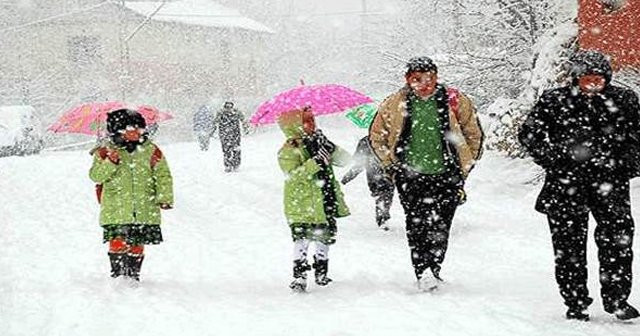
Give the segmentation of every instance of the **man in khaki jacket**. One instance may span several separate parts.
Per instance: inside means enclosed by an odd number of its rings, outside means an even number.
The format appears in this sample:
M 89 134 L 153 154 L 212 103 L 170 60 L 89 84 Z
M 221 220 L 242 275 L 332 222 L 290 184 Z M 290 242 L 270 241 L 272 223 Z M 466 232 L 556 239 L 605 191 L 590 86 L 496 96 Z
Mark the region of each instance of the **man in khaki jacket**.
M 382 103 L 371 126 L 369 136 L 372 147 L 385 169 L 395 182 L 406 217 L 406 229 L 413 265 L 420 290 L 427 291 L 436 289 L 441 281 L 440 270 L 447 248 L 450 229 L 456 208 L 464 201 L 464 181 L 482 153 L 483 133 L 474 107 L 467 97 L 454 89 L 445 87 L 437 81 L 437 67 L 429 57 L 417 57 L 408 62 L 405 76 L 406 86 L 390 96 Z

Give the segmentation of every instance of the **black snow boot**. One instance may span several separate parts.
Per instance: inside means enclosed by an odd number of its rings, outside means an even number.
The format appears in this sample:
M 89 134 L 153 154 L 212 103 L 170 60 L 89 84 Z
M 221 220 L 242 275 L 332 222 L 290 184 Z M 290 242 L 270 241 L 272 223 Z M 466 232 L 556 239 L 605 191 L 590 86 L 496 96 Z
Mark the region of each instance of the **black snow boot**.
M 144 255 L 134 255 L 128 254 L 125 261 L 126 271 L 125 275 L 132 279 L 136 281 L 140 281 L 140 274 L 142 263 L 144 259 Z
M 110 276 L 114 278 L 116 278 L 125 274 L 126 267 L 125 266 L 125 260 L 126 254 L 124 253 L 115 253 L 109 252 L 108 255 L 110 260 L 111 270 Z
M 570 305 L 566 313 L 566 318 L 569 320 L 585 321 L 589 321 L 590 318 L 587 312 L 588 307 L 593 303 L 593 299 L 589 297 L 583 299 L 577 300 Z
M 288 286 L 295 292 L 305 292 L 307 287 L 307 281 L 306 283 L 307 276 L 307 272 L 312 268 L 307 264 L 306 260 L 294 260 L 293 273 L 294 281 Z
M 387 231 L 390 229 L 387 223 L 388 219 L 389 218 L 379 217 L 375 219 L 379 228 L 385 231 Z
M 566 314 L 566 318 L 569 320 L 585 321 L 585 322 L 590 320 L 590 318 L 586 311 L 587 310 L 582 307 L 571 307 L 567 310 Z
M 616 305 L 605 306 L 605 310 L 607 313 L 614 314 L 616 318 L 620 320 L 625 321 L 633 319 L 640 317 L 640 314 L 637 309 L 630 305 L 625 301 L 624 301 Z
M 320 286 L 325 286 L 334 281 L 327 276 L 328 270 L 328 259 L 323 260 L 319 260 L 314 257 L 314 264 L 313 264 L 315 279 L 316 284 Z

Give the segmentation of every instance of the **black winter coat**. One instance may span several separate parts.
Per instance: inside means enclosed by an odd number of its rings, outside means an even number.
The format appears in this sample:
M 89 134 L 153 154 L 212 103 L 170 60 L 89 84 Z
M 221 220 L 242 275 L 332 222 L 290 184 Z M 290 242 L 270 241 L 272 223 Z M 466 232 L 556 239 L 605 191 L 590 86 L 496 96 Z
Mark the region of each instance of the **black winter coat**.
M 585 95 L 575 86 L 571 86 L 545 91 L 524 123 L 519 133 L 519 140 L 536 163 L 545 169 L 547 175 L 535 209 L 544 213 L 568 211 L 588 211 L 590 199 L 594 186 L 611 185 L 616 188 L 626 185 L 629 179 L 640 175 L 640 108 L 637 95 L 632 91 L 608 84 L 602 92 L 592 97 Z
M 213 133 L 218 130 L 220 139 L 223 143 L 234 147 L 240 144 L 241 136 L 241 128 L 246 127 L 246 122 L 243 114 L 236 109 L 232 109 L 224 108 L 217 113 L 213 123 Z

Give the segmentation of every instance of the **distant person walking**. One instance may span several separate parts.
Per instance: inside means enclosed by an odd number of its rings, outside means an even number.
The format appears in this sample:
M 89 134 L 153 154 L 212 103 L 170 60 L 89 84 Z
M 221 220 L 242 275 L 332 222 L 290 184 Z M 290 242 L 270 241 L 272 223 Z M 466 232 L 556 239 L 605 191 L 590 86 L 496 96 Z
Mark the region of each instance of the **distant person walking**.
M 214 116 L 213 114 L 206 105 L 202 105 L 194 115 L 193 118 L 193 130 L 200 147 L 201 151 L 208 151 L 211 136 L 214 129 Z
M 245 134 L 249 130 L 249 126 L 246 121 L 244 114 L 235 108 L 233 102 L 227 101 L 215 117 L 211 134 L 215 133 L 216 129 L 218 131 L 224 157 L 224 168 L 225 172 L 233 172 L 237 170 L 241 163 L 241 138 L 242 134 L 241 130 L 245 130 Z

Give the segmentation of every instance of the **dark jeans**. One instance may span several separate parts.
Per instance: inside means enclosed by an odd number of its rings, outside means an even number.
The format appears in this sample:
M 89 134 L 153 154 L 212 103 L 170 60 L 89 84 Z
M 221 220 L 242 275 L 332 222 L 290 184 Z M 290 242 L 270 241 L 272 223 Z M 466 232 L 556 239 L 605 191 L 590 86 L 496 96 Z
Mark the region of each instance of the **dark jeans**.
M 396 174 L 395 179 L 399 195 L 406 217 L 406 232 L 415 274 L 419 278 L 425 270 L 430 269 L 438 275 L 447 250 L 451 224 L 458 204 L 457 197 L 457 192 L 459 188 L 459 179 L 444 175 L 425 175 L 407 171 Z
M 221 139 L 221 143 L 224 156 L 224 166 L 226 170 L 234 170 L 240 167 L 241 160 L 241 150 L 240 143 L 232 139 L 226 140 L 228 139 Z
M 626 301 L 630 295 L 632 283 L 632 263 L 633 257 L 632 246 L 634 231 L 634 223 L 632 218 L 629 197 L 629 187 L 628 182 L 613 191 L 606 198 L 594 193 L 598 197 L 591 197 L 589 207 L 597 223 L 595 231 L 595 239 L 598 250 L 599 268 L 602 300 L 605 307 L 615 307 L 620 303 Z M 566 214 L 549 214 L 548 217 L 555 257 L 555 273 L 560 292 L 567 306 L 586 308 L 592 301 L 587 290 L 587 258 L 586 254 L 589 214 L 584 212 L 573 212 L 568 208 Z
M 391 187 L 375 195 L 374 194 L 376 207 L 375 211 L 376 215 L 376 221 L 379 226 L 389 220 L 390 216 L 389 212 L 392 204 L 394 192 L 394 188 L 392 185 Z

